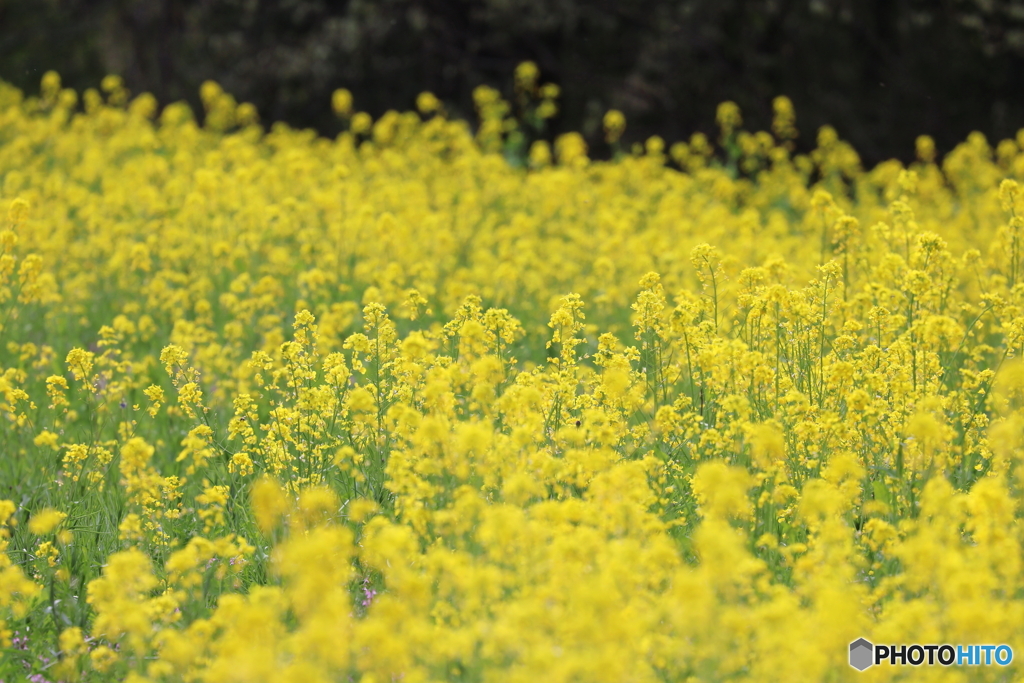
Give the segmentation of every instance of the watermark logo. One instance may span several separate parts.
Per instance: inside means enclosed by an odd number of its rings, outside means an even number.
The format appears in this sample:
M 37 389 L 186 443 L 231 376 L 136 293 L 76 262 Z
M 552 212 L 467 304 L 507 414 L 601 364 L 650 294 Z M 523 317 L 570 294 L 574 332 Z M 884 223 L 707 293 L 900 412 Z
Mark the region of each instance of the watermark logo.
M 922 665 L 961 666 L 1007 666 L 1013 661 L 1013 649 L 1006 644 L 994 645 L 972 644 L 968 645 L 932 644 L 912 644 L 888 645 L 874 644 L 864 638 L 859 638 L 849 644 L 849 665 L 861 672 L 872 666 L 886 663 L 892 666 L 918 666 Z
M 874 664 L 873 657 L 873 644 L 863 638 L 859 638 L 850 644 L 849 661 L 850 665 L 859 671 L 863 671 Z

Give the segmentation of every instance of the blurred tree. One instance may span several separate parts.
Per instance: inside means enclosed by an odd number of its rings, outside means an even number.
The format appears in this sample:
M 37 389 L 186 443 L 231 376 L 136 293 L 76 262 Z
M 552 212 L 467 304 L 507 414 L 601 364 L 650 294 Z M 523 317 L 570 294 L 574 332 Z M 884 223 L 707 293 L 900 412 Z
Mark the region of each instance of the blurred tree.
M 909 157 L 917 134 L 930 133 L 945 150 L 976 128 L 994 139 L 1010 136 L 1024 123 L 1024 0 L 539 0 L 152 0 L 0 0 L 0 77 L 34 92 L 43 71 L 56 68 L 72 88 L 92 87 L 108 72 L 122 74 L 132 91 L 150 90 L 163 102 L 187 98 L 198 111 L 198 84 L 211 77 L 240 100 L 256 103 L 263 119 L 315 127 L 330 135 L 338 126 L 329 108 L 330 93 L 339 86 L 354 92 L 356 108 L 378 115 L 389 108 L 412 109 L 417 93 L 430 89 L 457 115 L 472 117 L 472 87 L 486 82 L 511 95 L 513 67 L 527 58 L 538 62 L 543 79 L 562 85 L 561 109 L 554 131 L 580 130 L 599 154 L 603 148 L 600 118 L 608 108 L 622 109 L 628 120 L 626 143 L 657 133 L 670 141 L 713 129 L 715 106 L 729 99 L 741 105 L 748 127 L 768 129 L 773 96 L 784 93 L 794 101 L 804 146 L 812 144 L 816 127 L 829 122 L 871 163 L 890 156 Z

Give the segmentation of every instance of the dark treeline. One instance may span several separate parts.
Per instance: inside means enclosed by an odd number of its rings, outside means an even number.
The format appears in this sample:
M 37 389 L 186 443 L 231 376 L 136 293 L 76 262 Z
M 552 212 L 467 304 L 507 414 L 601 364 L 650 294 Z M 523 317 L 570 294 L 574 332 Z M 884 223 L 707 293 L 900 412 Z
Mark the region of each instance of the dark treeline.
M 354 92 L 356 107 L 377 116 L 389 109 L 410 109 L 423 89 L 437 94 L 452 115 L 474 119 L 471 92 L 485 82 L 511 95 L 513 67 L 527 58 L 538 63 L 543 79 L 562 86 L 561 109 L 551 132 L 581 130 L 598 156 L 602 153 L 600 120 L 607 108 L 619 108 L 628 116 L 627 143 L 657 133 L 670 142 L 713 130 L 715 105 L 727 99 L 740 104 L 748 130 L 769 128 L 772 97 L 784 93 L 795 103 L 802 146 L 811 146 L 818 126 L 831 123 L 868 164 L 890 157 L 911 158 L 917 134 L 932 134 L 942 153 L 977 129 L 994 142 L 1014 135 L 1024 122 L 1024 0 L 348 0 L 0 0 L 0 77 L 34 94 L 45 70 L 59 70 L 66 85 L 79 89 L 96 86 L 105 73 L 121 74 L 132 92 L 151 91 L 163 103 L 186 98 L 199 111 L 198 86 L 212 78 L 240 100 L 255 103 L 264 122 L 280 120 L 333 135 L 339 126 L 330 109 L 330 92 L 344 86 Z

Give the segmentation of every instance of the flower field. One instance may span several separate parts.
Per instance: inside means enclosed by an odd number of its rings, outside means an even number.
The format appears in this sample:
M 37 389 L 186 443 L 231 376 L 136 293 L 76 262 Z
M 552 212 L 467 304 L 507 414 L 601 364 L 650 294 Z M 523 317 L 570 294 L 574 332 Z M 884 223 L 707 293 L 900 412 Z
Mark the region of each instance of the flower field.
M 517 72 L 518 105 L 478 89 L 479 126 L 451 119 L 428 93 L 413 111 L 370 119 L 340 90 L 332 103 L 347 129 L 334 139 L 259 121 L 255 110 L 208 82 L 203 88 L 204 115 L 129 93 L 115 76 L 79 96 L 50 72 L 32 97 L 0 85 L 0 681 L 370 682 L 1017 680 L 1019 666 L 849 666 L 850 642 L 1006 644 L 1024 655 L 1024 189 L 1024 135 L 994 146 L 976 133 L 940 159 L 927 136 L 917 139 L 917 162 L 865 168 L 832 128 L 821 129 L 813 153 L 794 153 L 795 117 L 788 99 L 777 98 L 772 132 L 747 132 L 734 104 L 718 107 L 719 138 L 620 147 L 625 119 L 611 111 L 603 121 L 613 160 L 592 160 L 579 134 L 531 143 L 530 131 L 554 114 L 558 92 L 522 66 Z

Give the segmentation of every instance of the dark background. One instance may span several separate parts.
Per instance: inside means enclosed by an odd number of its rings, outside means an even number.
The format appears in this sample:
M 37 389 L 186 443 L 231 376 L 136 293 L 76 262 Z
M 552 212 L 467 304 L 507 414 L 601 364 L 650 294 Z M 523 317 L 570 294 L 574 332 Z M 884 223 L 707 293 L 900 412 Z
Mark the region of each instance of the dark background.
M 658 133 L 671 143 L 697 131 L 714 132 L 715 105 L 730 98 L 741 106 L 748 130 L 769 128 L 772 97 L 784 93 L 795 102 L 801 147 L 812 146 L 818 126 L 828 123 L 853 144 L 868 165 L 889 157 L 912 159 L 915 136 L 931 133 L 944 153 L 973 130 L 983 131 L 994 144 L 1024 125 L 1024 0 L 347 0 L 0 0 L 0 77 L 34 94 L 45 70 L 58 70 L 69 87 L 95 87 L 106 73 L 120 73 L 133 93 L 150 90 L 163 103 L 187 98 L 199 112 L 198 85 L 212 77 L 239 100 L 255 103 L 264 122 L 280 120 L 333 135 L 340 125 L 329 108 L 332 90 L 346 86 L 354 93 L 356 107 L 377 116 L 389 109 L 412 109 L 417 93 L 429 89 L 444 101 L 450 114 L 475 120 L 470 92 L 482 82 L 511 95 L 513 68 L 528 58 L 539 64 L 543 79 L 562 86 L 561 110 L 550 132 L 581 130 L 598 156 L 602 150 L 600 118 L 608 108 L 619 108 L 627 115 L 626 143 Z

